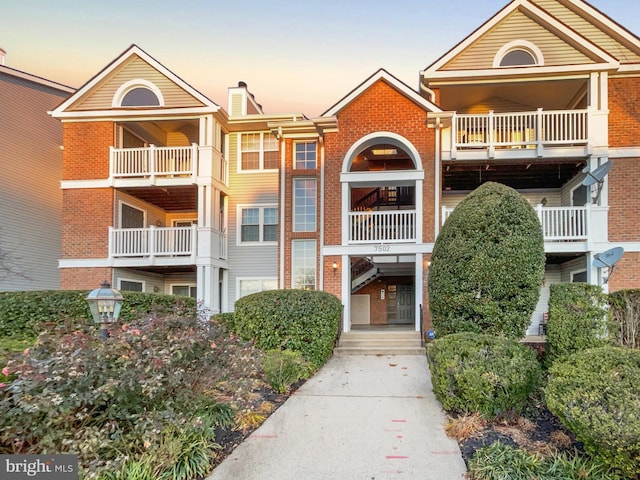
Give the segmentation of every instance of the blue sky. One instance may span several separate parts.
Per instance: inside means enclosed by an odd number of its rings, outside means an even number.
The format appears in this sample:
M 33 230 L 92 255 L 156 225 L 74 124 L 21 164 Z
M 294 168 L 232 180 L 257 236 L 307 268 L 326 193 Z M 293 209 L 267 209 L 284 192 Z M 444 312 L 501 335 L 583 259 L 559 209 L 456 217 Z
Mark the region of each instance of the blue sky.
M 507 4 L 509 0 L 448 0 L 444 2 L 425 0 L 270 0 L 227 1 L 211 0 L 188 0 L 181 2 L 162 0 L 55 0 L 3 0 L 0 6 L 0 46 L 8 52 L 5 65 L 78 88 L 134 42 L 175 73 L 214 101 L 226 107 L 227 88 L 244 80 L 267 112 L 302 112 L 311 116 L 320 114 L 381 66 L 416 89 L 419 72 L 455 45 Z M 592 0 L 588 2 L 640 37 L 640 2 L 636 0 Z

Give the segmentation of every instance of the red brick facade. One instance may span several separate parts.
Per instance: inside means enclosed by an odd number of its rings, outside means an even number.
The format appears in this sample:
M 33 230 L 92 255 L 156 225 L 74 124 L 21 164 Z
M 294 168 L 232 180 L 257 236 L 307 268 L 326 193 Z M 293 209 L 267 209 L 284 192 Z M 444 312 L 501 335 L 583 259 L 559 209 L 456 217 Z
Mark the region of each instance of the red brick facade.
M 612 169 L 609 175 L 609 242 L 640 242 L 640 222 L 638 222 L 637 212 L 640 212 L 640 159 L 636 158 L 614 159 Z
M 112 268 L 65 268 L 61 270 L 61 277 L 62 289 L 69 290 L 90 290 L 99 287 L 103 281 L 111 282 L 112 274 Z
M 640 142 L 640 78 L 618 78 L 609 80 L 609 148 L 628 147 L 637 147 Z
M 114 146 L 114 122 L 105 122 L 64 123 L 63 180 L 105 179 L 109 177 L 109 147 Z

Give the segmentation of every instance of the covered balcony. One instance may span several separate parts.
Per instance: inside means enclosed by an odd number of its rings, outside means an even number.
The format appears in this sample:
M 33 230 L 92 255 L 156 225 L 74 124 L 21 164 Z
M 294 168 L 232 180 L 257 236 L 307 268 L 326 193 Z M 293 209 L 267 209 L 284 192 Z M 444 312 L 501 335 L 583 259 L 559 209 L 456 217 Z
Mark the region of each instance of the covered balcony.
M 146 147 L 128 148 L 118 148 L 110 147 L 110 176 L 116 187 L 121 186 L 136 185 L 141 179 L 145 185 L 167 185 L 195 183 L 195 179 L 199 176 L 212 176 L 227 184 L 228 164 L 220 153 L 209 147 L 201 147 L 194 143 L 190 146 L 178 146 L 158 147 L 152 144 Z
M 146 228 L 109 228 L 109 241 L 108 245 L 109 259 L 117 266 L 157 266 L 190 265 L 195 264 L 198 250 L 198 233 L 196 224 L 188 227 L 160 227 L 150 226 Z M 227 259 L 227 236 L 225 232 L 214 231 L 212 242 L 213 256 L 222 259 Z
M 493 111 L 483 114 L 459 114 L 454 112 L 451 117 L 451 128 L 443 134 L 443 160 L 515 159 L 520 158 L 526 159 L 548 157 L 585 156 L 588 152 L 590 120 L 589 109 L 573 110 L 560 110 L 546 111 L 540 108 L 534 111 L 499 113 Z

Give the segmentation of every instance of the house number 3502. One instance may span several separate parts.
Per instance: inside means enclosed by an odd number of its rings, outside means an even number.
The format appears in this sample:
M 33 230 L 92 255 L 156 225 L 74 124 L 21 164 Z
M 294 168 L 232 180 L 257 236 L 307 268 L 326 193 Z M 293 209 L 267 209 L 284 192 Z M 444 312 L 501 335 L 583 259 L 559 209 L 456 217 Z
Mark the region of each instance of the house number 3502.
M 391 249 L 392 248 L 388 245 L 376 245 L 375 247 L 374 245 L 374 250 L 376 253 L 385 252 L 389 252 Z

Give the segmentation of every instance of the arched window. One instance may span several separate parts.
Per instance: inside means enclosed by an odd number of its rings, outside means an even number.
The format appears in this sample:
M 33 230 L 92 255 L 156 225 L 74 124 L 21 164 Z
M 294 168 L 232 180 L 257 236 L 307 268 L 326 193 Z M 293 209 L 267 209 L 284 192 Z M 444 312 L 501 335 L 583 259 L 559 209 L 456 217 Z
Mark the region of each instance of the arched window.
M 145 87 L 138 87 L 130 90 L 125 94 L 120 105 L 126 107 L 134 106 L 132 107 L 153 106 L 160 106 L 160 101 L 154 92 Z
M 153 107 L 164 106 L 164 99 L 162 93 L 158 87 L 153 83 L 143 79 L 135 79 L 127 82 L 120 86 L 113 97 L 112 106 L 116 108 L 121 107 Z
M 525 50 L 518 49 L 510 51 L 503 56 L 500 62 L 501 67 L 521 66 L 530 65 L 535 65 L 536 61 L 532 54 Z
M 523 40 L 517 40 L 504 45 L 496 54 L 493 63 L 493 68 L 503 68 L 529 66 L 541 66 L 545 63 L 542 52 L 537 46 L 530 42 Z

